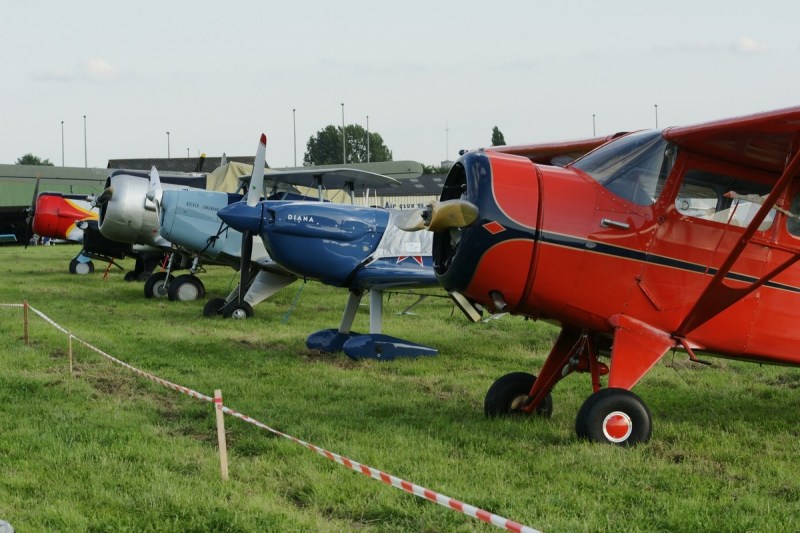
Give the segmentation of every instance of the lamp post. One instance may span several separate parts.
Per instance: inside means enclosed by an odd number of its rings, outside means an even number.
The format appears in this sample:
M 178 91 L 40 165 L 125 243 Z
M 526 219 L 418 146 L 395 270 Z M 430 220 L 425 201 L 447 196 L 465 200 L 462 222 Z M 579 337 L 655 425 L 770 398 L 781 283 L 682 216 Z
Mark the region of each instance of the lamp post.
M 88 168 L 88 160 L 87 139 L 87 134 L 86 119 L 86 115 L 83 115 L 84 123 L 84 141 L 85 163 L 85 168 Z
M 187 147 L 187 160 L 190 156 L 190 149 L 191 148 Z
M 294 166 L 297 167 L 297 163 L 296 136 L 296 110 L 294 107 L 292 111 L 293 113 L 293 136 L 294 142 L 293 146 L 294 152 Z
M 170 153 L 170 132 L 168 131 L 166 132 L 167 138 L 168 157 L 169 160 L 171 158 Z
M 595 117 L 595 114 L 592 114 L 593 133 L 593 136 L 596 136 Z
M 656 104 L 654 104 L 655 114 L 655 127 L 657 130 L 658 126 L 658 105 Z
M 369 117 L 367 114 L 366 119 L 366 151 L 367 149 L 366 162 L 369 163 L 370 161 L 370 145 L 369 124 Z
M 62 119 L 61 124 L 61 133 L 62 163 L 62 167 L 65 166 L 64 161 L 64 122 Z
M 346 141 L 345 126 L 344 107 L 344 103 L 341 103 L 342 115 L 342 126 L 343 148 L 343 164 L 346 164 Z

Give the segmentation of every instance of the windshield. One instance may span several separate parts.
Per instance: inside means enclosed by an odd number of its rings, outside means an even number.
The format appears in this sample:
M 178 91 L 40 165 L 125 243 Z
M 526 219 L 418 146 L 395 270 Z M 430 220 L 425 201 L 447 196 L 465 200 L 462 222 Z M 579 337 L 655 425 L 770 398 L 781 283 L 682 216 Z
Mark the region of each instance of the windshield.
M 661 191 L 674 162 L 675 148 L 664 140 L 659 131 L 645 131 L 628 135 L 606 145 L 576 161 L 572 166 L 586 173 L 610 191 L 619 196 L 639 205 L 652 205 Z

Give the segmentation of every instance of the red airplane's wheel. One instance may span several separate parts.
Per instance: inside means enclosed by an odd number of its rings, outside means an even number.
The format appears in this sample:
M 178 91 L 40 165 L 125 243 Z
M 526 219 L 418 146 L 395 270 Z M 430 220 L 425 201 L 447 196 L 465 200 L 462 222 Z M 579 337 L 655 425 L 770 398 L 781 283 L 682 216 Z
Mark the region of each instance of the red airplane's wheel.
M 203 310 L 203 316 L 208 317 L 215 316 L 221 312 L 226 302 L 226 300 L 222 298 L 213 298 L 206 303 Z
M 151 275 L 144 284 L 144 292 L 146 298 L 161 298 L 168 295 L 168 287 L 174 278 L 171 274 L 168 276 L 166 272 L 159 272 Z
M 576 432 L 579 437 L 597 442 L 626 446 L 630 446 L 649 441 L 652 432 L 651 417 L 649 410 L 639 397 L 628 390 L 616 388 L 608 388 L 593 394 L 584 402 L 576 417 Z
M 205 297 L 205 289 L 201 280 L 194 275 L 190 274 L 184 274 L 177 277 L 169 283 L 168 292 L 168 296 L 171 301 L 191 301 Z
M 526 413 L 520 410 L 528 396 L 536 379 L 534 375 L 522 372 L 515 372 L 504 375 L 494 382 L 487 392 L 484 403 L 484 414 L 489 417 L 521 415 Z M 552 413 L 552 396 L 548 393 L 541 405 L 535 410 L 535 414 L 549 418 Z

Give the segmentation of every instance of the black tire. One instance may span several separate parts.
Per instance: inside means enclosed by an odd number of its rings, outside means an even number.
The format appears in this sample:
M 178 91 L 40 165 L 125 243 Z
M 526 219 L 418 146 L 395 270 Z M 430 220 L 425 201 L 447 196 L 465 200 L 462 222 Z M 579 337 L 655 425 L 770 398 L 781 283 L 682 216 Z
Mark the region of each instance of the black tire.
M 129 271 L 125 273 L 123 280 L 129 282 L 136 280 L 137 276 L 137 275 L 135 271 Z
M 251 305 L 245 301 L 239 302 L 233 301 L 225 305 L 222 310 L 224 318 L 230 318 L 242 320 L 252 317 L 254 313 Z
M 491 418 L 499 416 L 519 416 L 527 414 L 520 410 L 530 391 L 536 379 L 534 375 L 522 372 L 515 372 L 504 375 L 494 382 L 487 392 L 484 403 L 484 412 L 486 416 Z M 549 418 L 552 413 L 552 396 L 548 393 L 541 405 L 534 411 L 537 415 Z
M 652 433 L 651 415 L 648 408 L 638 396 L 628 390 L 616 388 L 607 388 L 591 395 L 580 408 L 576 418 L 576 432 L 578 437 L 595 442 L 605 443 L 623 446 L 631 446 L 649 441 Z
M 184 274 L 174 278 L 169 284 L 168 291 L 168 296 L 171 301 L 193 301 L 205 297 L 205 289 L 201 280 L 193 274 Z
M 213 298 L 206 303 L 203 310 L 203 315 L 206 317 L 211 317 L 220 314 L 226 302 L 226 300 L 222 298 Z
M 72 274 L 82 275 L 86 275 L 94 272 L 94 266 L 92 261 L 82 262 L 77 259 L 78 258 L 73 258 L 69 264 L 69 272 Z
M 166 272 L 159 272 L 151 275 L 144 284 L 144 293 L 146 298 L 160 298 L 168 296 L 168 288 L 174 277 L 171 275 L 168 276 Z

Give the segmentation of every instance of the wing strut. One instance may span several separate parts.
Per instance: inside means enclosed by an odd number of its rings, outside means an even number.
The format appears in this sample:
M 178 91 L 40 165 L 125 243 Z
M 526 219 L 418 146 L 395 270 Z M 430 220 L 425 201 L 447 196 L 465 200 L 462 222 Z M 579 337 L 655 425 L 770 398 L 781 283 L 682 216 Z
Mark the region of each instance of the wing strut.
M 792 256 L 784 262 L 749 286 L 741 288 L 733 288 L 725 285 L 724 281 L 746 246 L 751 242 L 756 231 L 783 192 L 788 188 L 792 180 L 800 171 L 800 151 L 797 151 L 784 169 L 783 173 L 753 218 L 748 225 L 739 241 L 730 252 L 714 276 L 675 332 L 675 336 L 681 338 L 752 292 L 790 267 L 800 259 L 800 251 L 794 250 Z

